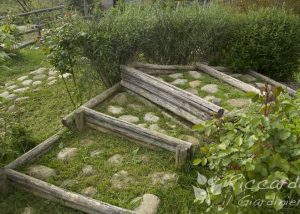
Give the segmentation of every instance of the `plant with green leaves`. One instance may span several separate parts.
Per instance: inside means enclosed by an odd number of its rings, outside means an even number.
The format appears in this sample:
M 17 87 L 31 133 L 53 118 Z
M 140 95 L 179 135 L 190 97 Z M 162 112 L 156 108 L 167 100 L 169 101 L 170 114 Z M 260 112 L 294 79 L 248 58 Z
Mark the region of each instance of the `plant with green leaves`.
M 199 174 L 197 180 L 198 185 L 194 187 L 196 202 L 208 205 L 208 213 L 219 211 L 230 213 L 255 213 L 270 212 L 274 210 L 283 212 L 287 210 L 291 212 L 296 211 L 300 193 L 299 177 L 300 171 L 300 93 L 295 97 L 291 98 L 288 94 L 282 92 L 281 88 L 271 88 L 267 85 L 261 95 L 249 93 L 253 102 L 246 111 L 219 119 L 208 121 L 203 124 L 195 126 L 195 130 L 198 130 L 211 139 L 212 143 L 201 147 L 193 164 L 208 168 L 214 173 L 209 177 Z
M 11 56 L 13 55 L 12 50 L 11 50 L 16 41 L 15 37 L 14 35 L 16 31 L 16 27 L 12 25 L 2 25 L 0 29 L 0 68 L 6 69 L 10 69 L 8 67 L 4 65 L 4 62 L 10 59 Z

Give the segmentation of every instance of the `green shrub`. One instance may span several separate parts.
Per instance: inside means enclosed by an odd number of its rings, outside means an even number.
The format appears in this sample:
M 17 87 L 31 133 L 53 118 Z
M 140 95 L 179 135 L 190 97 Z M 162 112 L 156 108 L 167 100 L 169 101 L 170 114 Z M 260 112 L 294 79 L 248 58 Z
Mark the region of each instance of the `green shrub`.
M 194 189 L 197 202 L 209 205 L 209 212 L 214 213 L 218 210 L 223 212 L 234 213 L 266 213 L 280 210 L 284 213 L 291 213 L 296 212 L 299 201 L 300 189 L 299 183 L 300 161 L 300 92 L 296 98 L 292 98 L 285 94 L 280 94 L 282 89 L 278 88 L 266 92 L 264 96 L 255 95 L 253 98 L 254 103 L 242 113 L 236 115 L 210 121 L 200 125 L 196 125 L 195 129 L 203 133 L 212 140 L 211 144 L 202 146 L 197 154 L 198 158 L 193 161 L 195 165 L 207 166 L 213 174 L 208 180 L 206 175 L 198 175 L 198 185 Z M 297 203 L 292 202 L 294 199 Z
M 94 69 L 103 82 L 108 86 L 120 80 L 119 69 L 120 64 L 130 63 L 135 60 L 144 60 L 149 62 L 165 64 L 184 64 L 204 60 L 212 64 L 222 64 L 237 70 L 252 68 L 278 79 L 291 77 L 299 64 L 300 50 L 299 18 L 289 14 L 284 10 L 264 9 L 243 14 L 234 11 L 228 7 L 213 5 L 205 7 L 198 3 L 194 3 L 177 7 L 176 4 L 146 4 L 126 5 L 120 4 L 118 7 L 97 15 L 95 19 L 85 22 L 72 19 L 70 23 L 62 23 L 65 27 L 54 30 L 53 34 L 56 39 L 52 47 L 52 63 L 56 66 L 63 66 L 70 67 L 75 65 L 71 59 L 62 56 L 67 53 L 72 60 L 81 54 L 91 60 Z M 76 45 L 76 52 L 71 44 Z M 84 35 L 84 39 L 80 35 Z

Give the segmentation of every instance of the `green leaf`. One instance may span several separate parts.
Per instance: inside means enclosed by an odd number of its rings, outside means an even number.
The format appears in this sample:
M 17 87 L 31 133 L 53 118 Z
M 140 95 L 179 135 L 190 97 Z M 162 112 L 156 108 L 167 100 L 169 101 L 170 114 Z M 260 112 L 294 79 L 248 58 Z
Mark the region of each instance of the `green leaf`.
M 193 165 L 196 166 L 200 164 L 201 163 L 201 159 L 199 158 L 193 160 Z
M 198 124 L 196 125 L 195 125 L 191 128 L 194 130 L 200 131 L 200 132 L 204 131 L 205 127 L 203 124 Z
M 197 174 L 198 174 L 197 178 L 197 182 L 201 185 L 205 185 L 207 181 L 207 178 L 203 175 L 198 172 Z
M 200 201 L 202 204 L 203 202 L 207 197 L 207 193 L 204 189 L 198 188 L 194 186 L 193 187 L 194 193 L 196 200 L 196 201 Z
M 212 194 L 215 195 L 220 195 L 222 191 L 222 184 L 219 184 L 211 186 L 211 190 L 210 188 Z
M 290 137 L 291 133 L 288 129 L 283 129 L 279 130 L 279 136 L 281 140 L 285 140 Z

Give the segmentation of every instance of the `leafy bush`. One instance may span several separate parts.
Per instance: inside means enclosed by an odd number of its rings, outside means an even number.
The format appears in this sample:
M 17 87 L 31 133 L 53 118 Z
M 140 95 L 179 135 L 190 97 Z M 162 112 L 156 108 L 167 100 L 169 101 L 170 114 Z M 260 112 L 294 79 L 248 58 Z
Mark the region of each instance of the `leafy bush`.
M 232 68 L 241 70 L 251 68 L 255 69 L 272 77 L 281 78 L 291 77 L 295 69 L 299 64 L 300 43 L 299 18 L 289 14 L 285 10 L 264 9 L 243 14 L 234 11 L 228 7 L 213 5 L 205 7 L 196 2 L 191 4 L 180 6 L 173 4 L 147 4 L 125 5 L 121 4 L 117 7 L 103 14 L 98 14 L 94 20 L 86 22 L 71 19 L 66 28 L 58 28 L 53 34 L 60 33 L 52 47 L 53 56 L 52 61 L 54 65 L 66 66 L 65 62 L 70 64 L 67 66 L 73 66 L 72 61 L 67 62 L 67 58 L 62 57 L 66 53 L 70 53 L 71 60 L 80 54 L 90 60 L 94 69 L 108 87 L 120 79 L 119 70 L 119 65 L 141 59 L 149 62 L 171 64 L 184 64 L 204 60 L 212 64 L 223 64 Z M 77 51 L 69 51 L 75 47 L 69 45 L 70 41 L 75 44 Z M 84 35 L 83 37 L 77 35 Z
M 292 98 L 285 94 L 280 94 L 282 89 L 277 88 L 270 91 L 266 91 L 264 96 L 252 95 L 254 103 L 243 113 L 239 113 L 235 116 L 231 116 L 206 122 L 203 124 L 194 126 L 196 129 L 202 132 L 212 140 L 212 144 L 201 146 L 197 159 L 193 161 L 195 165 L 207 166 L 213 174 L 208 181 L 205 175 L 198 174 L 198 180 L 199 187 L 194 187 L 196 200 L 202 203 L 206 202 L 209 206 L 209 212 L 213 213 L 218 210 L 222 210 L 231 213 L 260 213 L 274 210 L 289 210 L 289 212 L 296 211 L 300 193 L 299 181 L 300 163 L 300 92 L 296 98 Z
M 8 69 L 4 64 L 4 62 L 8 60 L 12 54 L 11 49 L 13 45 L 14 45 L 16 40 L 15 39 L 14 34 L 16 30 L 16 29 L 14 26 L 10 25 L 3 25 L 0 30 L 0 68 L 3 68 Z

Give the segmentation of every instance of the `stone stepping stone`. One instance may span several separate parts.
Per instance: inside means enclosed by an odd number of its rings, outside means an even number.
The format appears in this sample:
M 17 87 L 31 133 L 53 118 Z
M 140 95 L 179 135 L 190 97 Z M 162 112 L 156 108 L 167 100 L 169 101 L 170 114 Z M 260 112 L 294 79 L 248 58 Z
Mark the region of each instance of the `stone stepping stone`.
M 30 72 L 31 75 L 40 75 L 46 73 L 47 69 L 48 68 L 42 68 L 44 67 L 40 68 L 34 71 Z
M 139 118 L 135 116 L 131 115 L 123 115 L 118 118 L 118 119 L 131 123 L 138 123 L 139 122 Z
M 57 79 L 53 76 L 51 76 L 47 78 L 47 81 L 51 81 Z
M 53 169 L 43 165 L 34 165 L 29 167 L 27 172 L 29 175 L 38 179 L 45 180 L 49 179 L 51 177 L 56 176 L 56 170 Z
M 104 153 L 103 151 L 99 150 L 95 150 L 90 153 L 90 157 L 93 158 L 97 157 Z
M 159 121 L 160 118 L 157 116 L 152 112 L 149 112 L 145 114 L 144 117 L 144 121 L 151 123 L 155 123 Z
M 14 101 L 19 102 L 29 99 L 29 97 L 21 97 L 19 98 L 18 98 Z
M 252 82 L 256 81 L 256 78 L 250 75 L 246 74 L 244 76 L 243 74 L 240 78 L 242 81 L 247 82 Z
M 199 142 L 199 141 L 196 137 L 188 135 L 184 135 L 182 138 L 183 140 L 189 142 L 193 144 L 198 144 Z
M 58 80 L 53 80 L 47 83 L 50 87 L 51 86 L 54 85 L 57 81 Z
M 14 81 L 10 81 L 6 83 L 5 82 L 5 87 L 8 87 L 15 84 L 15 82 Z
M 5 98 L 7 98 L 7 95 L 8 97 L 10 93 L 7 91 L 5 91 L 1 93 L 0 96 L 0 97 Z
M 176 181 L 177 181 L 178 177 L 176 174 L 176 173 L 157 172 L 155 173 L 149 175 L 149 176 L 153 185 L 164 185 L 172 183 Z
M 209 95 L 205 97 L 204 98 L 204 99 L 217 105 L 220 105 L 222 101 L 220 98 L 217 98 L 213 96 Z
M 26 79 L 28 79 L 28 76 L 22 76 L 17 79 L 17 80 L 21 82 L 22 82 Z
M 143 124 L 141 124 L 136 125 L 143 128 L 147 128 L 148 125 L 145 123 L 141 123 Z
M 88 197 L 92 197 L 91 198 L 95 196 L 97 193 L 97 189 L 91 186 L 89 187 L 88 187 L 82 190 L 81 193 L 82 194 Z
M 61 78 L 68 79 L 72 77 L 72 74 L 70 73 L 64 73 L 63 75 L 59 75 L 59 78 L 63 79 Z
M 11 100 L 15 100 L 17 97 L 17 95 L 15 94 L 11 94 L 7 96 L 6 99 Z
M 128 172 L 124 170 L 123 170 L 119 172 L 114 174 L 111 179 L 111 187 L 115 189 L 120 189 L 118 190 L 124 189 L 136 183 L 135 179 L 131 176 L 129 176 Z
M 82 170 L 83 174 L 83 175 L 88 176 L 90 176 L 94 174 L 95 172 L 95 171 L 92 165 L 87 165 L 85 166 L 84 166 Z
M 106 161 L 110 164 L 117 165 L 118 165 L 122 164 L 123 160 L 123 159 L 122 155 L 118 154 L 116 154 L 112 156 Z
M 38 86 L 42 84 L 42 81 L 34 81 L 32 84 L 33 88 L 34 87 Z
M 193 78 L 196 79 L 200 79 L 202 77 L 201 73 L 200 73 L 197 71 L 188 71 L 188 75 Z
M 59 72 L 59 71 L 52 69 L 50 69 L 50 71 L 48 73 L 49 76 L 53 76 L 58 74 Z
M 23 93 L 29 89 L 29 87 L 25 87 L 23 88 L 16 89 L 12 92 L 17 93 Z
M 68 179 L 64 181 L 63 181 L 60 186 L 60 187 L 64 187 L 62 188 L 67 187 L 71 187 L 79 184 L 80 183 L 76 180 L 72 179 Z
M 116 103 L 120 105 L 122 105 L 126 104 L 128 99 L 127 94 L 126 92 L 121 92 L 123 93 L 119 93 L 112 98 L 111 101 L 112 102 Z
M 8 107 L 7 112 L 14 112 L 16 108 L 15 109 L 15 105 L 12 105 Z
M 41 75 L 37 75 L 33 77 L 33 80 L 45 80 L 47 77 L 47 75 L 43 74 L 39 74 Z
M 208 84 L 204 86 L 201 88 L 201 92 L 202 91 L 209 93 L 212 93 L 213 94 L 218 92 L 218 85 L 214 84 Z
M 6 88 L 8 90 L 13 90 L 19 88 L 19 86 L 17 85 L 13 85 Z
M 128 107 L 134 110 L 139 112 L 143 111 L 144 107 L 142 105 L 136 104 L 129 104 Z
M 200 86 L 201 85 L 201 81 L 197 80 L 195 80 L 190 82 L 189 81 L 189 86 L 192 88 L 196 88 Z
M 176 85 L 183 85 L 187 83 L 189 81 L 185 79 L 177 79 L 172 82 L 171 83 L 171 84 Z
M 160 128 L 158 124 L 151 124 L 148 128 L 149 130 L 161 133 L 166 134 L 167 133 L 166 130 Z
M 35 214 L 36 213 L 34 209 L 31 207 L 25 207 L 22 213 L 20 214 Z
M 33 80 L 29 79 L 22 82 L 23 87 L 24 86 L 30 86 L 33 82 Z
M 82 139 L 84 140 L 80 140 L 82 141 L 80 142 L 82 146 L 87 147 L 93 145 L 95 142 L 93 140 L 87 139 Z
M 227 104 L 228 104 L 233 107 L 240 108 L 242 108 L 248 106 L 250 103 L 251 102 L 247 99 L 239 98 L 235 98 L 237 99 L 231 99 L 227 100 Z
M 124 113 L 124 108 L 117 106 L 109 106 L 107 110 L 108 110 L 108 112 L 115 115 L 119 115 Z
M 76 148 L 67 148 L 69 147 L 62 149 L 57 155 L 57 159 L 63 161 L 67 161 L 69 160 L 76 155 L 78 149 Z
M 183 73 L 172 73 L 174 74 L 169 74 L 168 77 L 175 79 L 177 79 L 183 77 Z
M 144 194 L 142 198 L 142 202 L 141 203 L 134 211 L 138 214 L 155 214 L 157 213 L 160 202 L 160 200 L 156 195 L 150 194 Z

